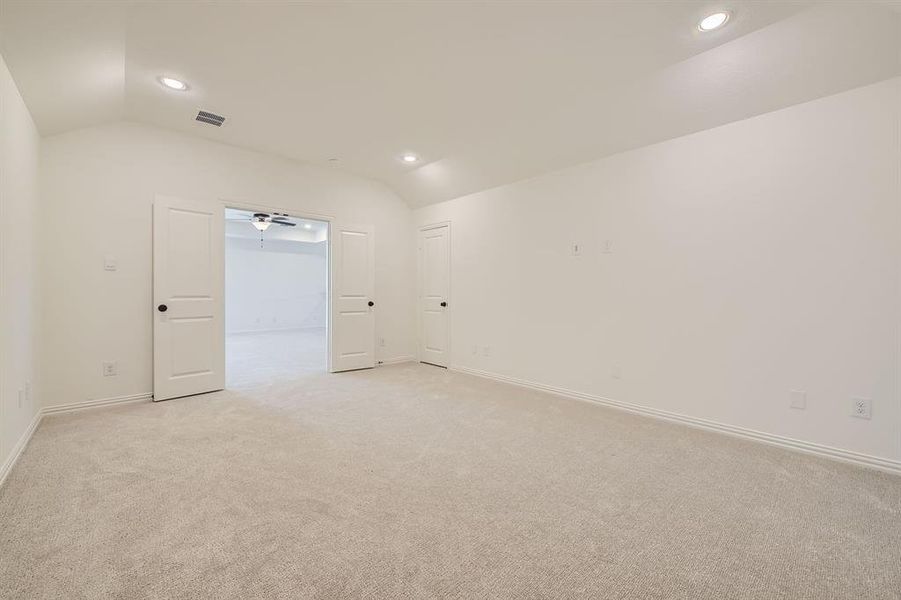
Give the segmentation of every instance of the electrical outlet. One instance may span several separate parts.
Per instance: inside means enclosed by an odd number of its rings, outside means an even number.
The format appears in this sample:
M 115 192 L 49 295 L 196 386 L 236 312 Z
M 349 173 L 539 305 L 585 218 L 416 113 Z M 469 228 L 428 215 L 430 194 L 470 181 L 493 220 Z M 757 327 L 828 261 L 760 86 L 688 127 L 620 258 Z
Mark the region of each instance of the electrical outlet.
M 104 256 L 104 270 L 109 271 L 116 271 L 118 267 L 116 258 L 112 256 Z
M 872 403 L 870 399 L 864 398 L 852 398 L 851 415 L 853 417 L 864 419 L 871 419 Z
M 802 391 L 796 391 L 794 390 L 790 392 L 790 407 L 796 409 L 806 409 L 806 392 Z
M 604 240 L 602 244 L 602 253 L 607 254 L 612 254 L 613 252 L 613 244 L 612 240 L 607 239 L 609 240 Z
M 118 372 L 117 362 L 113 361 L 104 361 L 102 364 L 102 372 L 104 377 L 116 376 Z

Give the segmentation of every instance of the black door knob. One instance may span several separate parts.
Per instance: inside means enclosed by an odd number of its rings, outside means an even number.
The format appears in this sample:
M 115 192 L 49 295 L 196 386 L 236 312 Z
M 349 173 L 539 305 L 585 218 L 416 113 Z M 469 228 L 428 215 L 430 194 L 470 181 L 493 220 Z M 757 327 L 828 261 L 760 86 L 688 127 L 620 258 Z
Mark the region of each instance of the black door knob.
M 370 307 L 374 306 L 374 302 L 373 301 L 369 301 L 368 304 L 369 308 Z
M 159 312 L 166 312 L 168 308 L 166 304 L 160 304 L 158 307 Z
M 447 306 L 447 302 L 446 301 L 442 301 L 440 304 L 441 307 L 445 307 Z

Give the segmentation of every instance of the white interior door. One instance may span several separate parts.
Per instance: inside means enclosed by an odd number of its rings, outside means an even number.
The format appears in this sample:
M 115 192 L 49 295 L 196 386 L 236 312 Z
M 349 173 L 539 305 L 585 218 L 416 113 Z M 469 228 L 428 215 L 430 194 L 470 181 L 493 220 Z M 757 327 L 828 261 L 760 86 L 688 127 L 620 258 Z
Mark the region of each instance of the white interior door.
M 355 227 L 337 224 L 333 224 L 331 229 L 332 277 L 332 297 L 331 323 L 332 327 L 331 372 L 370 368 L 375 366 L 374 262 L 373 230 L 370 226 Z
M 419 357 L 422 362 L 444 367 L 449 365 L 449 321 L 450 249 L 450 228 L 448 224 L 424 229 L 420 231 L 419 248 L 420 259 L 419 280 L 420 289 L 419 298 L 419 320 L 420 324 Z
M 154 204 L 153 237 L 154 351 L 154 401 L 224 389 L 225 377 L 224 300 L 224 207 L 213 202 L 203 202 L 158 196 Z

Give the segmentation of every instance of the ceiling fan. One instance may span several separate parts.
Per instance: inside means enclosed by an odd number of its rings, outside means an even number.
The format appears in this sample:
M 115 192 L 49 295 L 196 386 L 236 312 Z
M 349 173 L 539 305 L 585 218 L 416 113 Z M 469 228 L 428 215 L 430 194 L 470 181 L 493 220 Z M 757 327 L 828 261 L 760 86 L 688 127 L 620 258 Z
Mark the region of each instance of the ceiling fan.
M 296 223 L 289 220 L 288 215 L 284 214 L 274 213 L 271 215 L 267 213 L 258 212 L 253 214 L 250 218 L 243 216 L 239 218 L 226 218 L 227 221 L 238 222 L 249 222 L 260 234 L 260 243 L 262 248 L 263 240 L 263 233 L 273 224 L 282 226 L 295 227 Z
M 266 213 L 254 213 L 250 220 L 251 224 L 258 230 L 262 232 L 268 229 L 270 225 L 274 224 L 278 225 L 294 227 L 297 224 L 288 220 L 287 215 L 279 215 L 271 216 Z

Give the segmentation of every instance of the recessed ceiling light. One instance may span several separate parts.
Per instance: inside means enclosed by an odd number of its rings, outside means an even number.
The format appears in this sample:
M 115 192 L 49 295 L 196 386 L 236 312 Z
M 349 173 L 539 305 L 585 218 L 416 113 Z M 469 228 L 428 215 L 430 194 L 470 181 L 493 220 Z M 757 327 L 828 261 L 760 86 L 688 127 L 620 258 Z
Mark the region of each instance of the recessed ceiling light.
M 402 161 L 406 163 L 414 163 L 419 161 L 419 157 L 415 154 L 407 153 L 402 156 Z
M 308 230 L 311 229 L 312 229 L 312 224 L 308 223 L 304 223 L 303 227 Z
M 724 25 L 729 20 L 730 14 L 727 12 L 718 12 L 710 15 L 701 20 L 698 26 L 701 31 L 709 31 L 714 30 Z
M 174 78 L 162 76 L 159 79 L 161 84 L 170 89 L 178 91 L 184 91 L 188 89 L 188 87 L 186 83 L 180 80 Z

